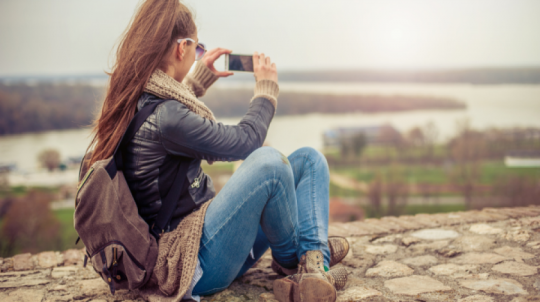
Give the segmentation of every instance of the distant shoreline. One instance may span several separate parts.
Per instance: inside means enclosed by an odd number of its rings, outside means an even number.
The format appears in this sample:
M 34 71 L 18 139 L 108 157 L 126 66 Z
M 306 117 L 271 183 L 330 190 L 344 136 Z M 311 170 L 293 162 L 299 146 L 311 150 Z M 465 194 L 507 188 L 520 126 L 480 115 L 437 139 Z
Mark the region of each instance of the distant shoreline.
M 279 82 L 327 82 L 372 83 L 395 83 L 442 84 L 471 84 L 478 85 L 513 84 L 540 84 L 540 66 L 533 67 L 492 67 L 458 68 L 418 69 L 349 69 L 291 70 L 279 71 Z M 27 83 L 31 84 L 42 83 L 54 83 L 71 84 L 84 83 L 92 85 L 106 85 L 109 76 L 103 73 L 89 73 L 85 74 L 43 75 L 8 75 L 0 76 L 0 84 L 14 84 Z M 253 80 L 253 75 L 238 73 L 232 77 L 220 79 L 223 82 Z
M 61 84 L 39 83 L 34 85 L 17 84 L 9 85 L 0 85 L 0 135 L 17 134 L 50 130 L 74 129 L 90 125 L 94 119 L 94 115 L 98 110 L 106 88 L 83 84 Z M 415 110 L 463 110 L 467 108 L 465 103 L 457 99 L 446 97 L 398 94 L 390 95 L 378 93 L 367 93 L 357 94 L 353 93 L 337 94 L 331 93 L 282 91 L 279 96 L 279 103 L 276 114 L 280 116 L 309 114 L 310 113 L 333 114 L 358 112 L 365 113 L 380 113 L 399 112 Z M 225 118 L 241 117 L 246 113 L 249 101 L 253 96 L 253 90 L 244 88 L 234 89 L 215 87 L 208 90 L 207 94 L 201 98 L 214 113 L 216 117 Z

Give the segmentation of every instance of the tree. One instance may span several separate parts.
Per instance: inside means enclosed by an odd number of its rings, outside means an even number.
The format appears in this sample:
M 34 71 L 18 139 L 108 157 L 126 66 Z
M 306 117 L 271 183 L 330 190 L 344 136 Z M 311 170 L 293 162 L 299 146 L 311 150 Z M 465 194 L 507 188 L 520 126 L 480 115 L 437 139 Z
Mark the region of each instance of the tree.
M 354 157 L 360 157 L 363 151 L 367 145 L 367 138 L 363 132 L 359 132 L 351 135 L 345 135 L 341 138 L 340 143 L 340 148 L 341 154 L 343 158 Z
M 60 223 L 56 217 L 50 209 L 49 203 L 52 198 L 49 194 L 37 191 L 30 191 L 25 197 L 12 202 L 6 214 L 3 219 L 3 223 L 0 232 L 0 251 L 3 256 L 9 256 L 19 252 L 29 252 L 34 253 L 45 250 L 54 250 L 60 248 L 61 242 L 61 238 L 59 235 L 60 227 Z
M 435 123 L 431 122 L 430 120 L 427 124 L 422 127 L 423 139 L 427 158 L 432 159 L 434 155 L 435 148 L 439 135 L 439 130 Z
M 52 171 L 59 166 L 60 162 L 60 154 L 57 150 L 53 149 L 46 149 L 41 152 L 38 156 L 38 160 L 42 166 L 46 168 L 50 171 Z
M 385 194 L 388 200 L 388 207 L 385 215 L 397 216 L 402 213 L 406 206 L 409 193 L 408 185 L 403 177 L 404 173 L 402 169 L 396 165 L 392 165 L 385 175 L 385 183 L 384 188 Z
M 448 146 L 451 155 L 454 162 L 454 166 L 451 173 L 451 178 L 454 183 L 463 196 L 467 207 L 472 208 L 472 199 L 474 192 L 474 186 L 478 181 L 480 174 L 480 161 L 484 153 L 484 140 L 481 132 L 473 130 L 468 119 L 457 121 L 457 137 L 449 142 Z

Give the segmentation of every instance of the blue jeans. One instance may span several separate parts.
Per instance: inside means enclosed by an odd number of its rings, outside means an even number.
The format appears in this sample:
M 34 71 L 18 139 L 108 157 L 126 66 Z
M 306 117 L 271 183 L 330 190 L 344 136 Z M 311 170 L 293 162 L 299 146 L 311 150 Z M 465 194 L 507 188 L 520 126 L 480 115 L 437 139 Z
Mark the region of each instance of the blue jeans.
M 329 173 L 327 161 L 322 153 L 310 147 L 300 148 L 287 157 L 272 147 L 261 147 L 250 154 L 211 203 L 206 213 L 198 257 L 204 273 L 193 290 L 194 295 L 209 295 L 225 289 L 238 277 L 242 276 L 264 253 L 270 246 L 274 259 L 285 268 L 295 268 L 300 257 L 309 250 L 319 250 L 323 252 L 325 265 L 329 267 L 330 255 L 328 244 Z M 255 259 L 248 255 L 253 247 Z

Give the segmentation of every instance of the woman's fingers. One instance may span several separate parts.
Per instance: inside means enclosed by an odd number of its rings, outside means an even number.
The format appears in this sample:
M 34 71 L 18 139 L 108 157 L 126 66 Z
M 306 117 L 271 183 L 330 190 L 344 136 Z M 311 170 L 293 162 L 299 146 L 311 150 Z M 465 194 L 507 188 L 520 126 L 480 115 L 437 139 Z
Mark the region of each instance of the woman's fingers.
M 207 60 L 206 60 L 209 64 L 210 62 L 212 63 L 216 61 L 221 55 L 225 54 L 229 54 L 233 51 L 229 49 L 219 48 L 214 48 L 206 53 Z
M 254 69 L 258 68 L 259 64 L 259 56 L 258 52 L 254 52 L 253 57 L 253 63 Z
M 217 76 L 222 77 L 226 77 L 230 76 L 234 74 L 233 72 L 222 71 L 218 71 L 214 74 Z
M 270 57 L 266 57 L 263 53 L 259 55 L 257 52 L 254 52 L 253 58 L 254 68 L 254 76 L 257 81 L 268 79 L 277 82 L 277 72 L 275 63 L 272 63 Z

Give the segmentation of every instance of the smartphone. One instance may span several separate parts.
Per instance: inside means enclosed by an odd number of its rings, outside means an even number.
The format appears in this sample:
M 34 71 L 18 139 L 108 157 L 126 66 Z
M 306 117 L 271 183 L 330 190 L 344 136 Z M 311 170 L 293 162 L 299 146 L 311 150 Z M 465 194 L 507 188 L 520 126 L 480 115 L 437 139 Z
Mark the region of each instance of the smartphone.
M 254 71 L 253 66 L 253 57 L 252 55 L 230 54 L 226 54 L 225 57 L 225 70 L 227 71 L 246 72 L 252 72 Z

